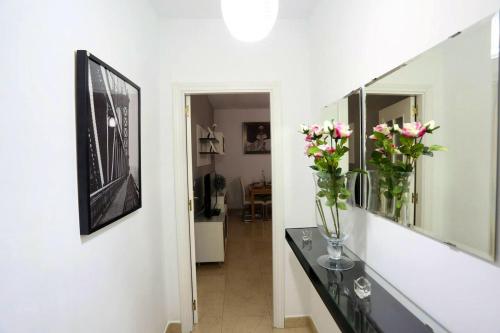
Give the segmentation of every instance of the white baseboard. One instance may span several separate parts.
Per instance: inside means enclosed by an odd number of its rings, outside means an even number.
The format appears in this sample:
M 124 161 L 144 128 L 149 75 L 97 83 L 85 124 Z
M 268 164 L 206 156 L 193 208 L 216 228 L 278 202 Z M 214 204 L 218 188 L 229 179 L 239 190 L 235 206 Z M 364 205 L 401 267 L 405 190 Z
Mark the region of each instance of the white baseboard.
M 180 321 L 169 321 L 166 326 L 165 329 L 165 333 L 181 333 L 181 325 Z
M 301 315 L 298 315 L 294 316 L 289 316 L 285 317 L 285 328 L 293 328 L 308 327 L 314 333 L 318 333 L 318 331 L 314 322 L 311 316 L 307 315 L 299 316 Z

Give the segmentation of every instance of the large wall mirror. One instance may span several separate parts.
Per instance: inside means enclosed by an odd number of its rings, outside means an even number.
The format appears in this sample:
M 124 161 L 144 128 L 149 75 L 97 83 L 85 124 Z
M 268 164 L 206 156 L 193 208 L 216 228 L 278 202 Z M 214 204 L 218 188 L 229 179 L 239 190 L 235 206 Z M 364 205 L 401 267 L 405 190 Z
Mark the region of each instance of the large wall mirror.
M 362 93 L 361 89 L 356 89 L 345 97 L 324 107 L 321 115 L 321 119 L 333 119 L 347 123 L 353 132 L 348 141 L 349 152 L 348 153 L 348 158 L 346 158 L 341 161 L 342 165 L 341 166 L 342 170 L 347 170 L 352 171 L 361 169 L 363 166 L 363 148 L 362 135 L 363 131 L 362 124 Z M 362 207 L 363 198 L 363 177 L 358 177 L 355 186 L 355 201 L 357 206 Z
M 365 153 L 363 159 L 366 169 L 374 174 L 366 186 L 367 199 L 365 204 L 369 210 L 453 246 L 491 261 L 495 258 L 495 241 L 497 185 L 498 118 L 498 43 L 498 15 L 493 15 L 452 37 L 366 86 L 364 92 Z M 405 123 L 418 122 L 424 123 L 434 120 L 438 129 L 421 137 L 421 128 L 412 128 L 405 134 L 418 136 L 412 142 L 421 143 L 428 147 L 438 145 L 446 147 L 447 151 L 425 151 L 429 156 L 420 156 L 414 166 L 413 172 L 403 183 L 393 180 L 391 186 L 386 172 L 385 176 L 379 170 L 385 166 L 369 160 L 386 153 L 376 143 L 377 137 L 368 138 L 377 124 L 385 124 L 390 128 L 403 129 Z M 409 193 L 405 207 L 408 218 L 404 219 L 396 213 L 398 202 L 390 195 L 406 189 Z M 387 134 L 396 148 L 407 142 L 408 136 Z M 406 158 L 402 153 L 397 151 L 387 157 L 393 164 Z M 380 132 L 388 133 L 384 126 L 378 128 Z M 385 193 L 390 185 L 392 193 Z M 432 130 L 433 124 L 426 128 Z

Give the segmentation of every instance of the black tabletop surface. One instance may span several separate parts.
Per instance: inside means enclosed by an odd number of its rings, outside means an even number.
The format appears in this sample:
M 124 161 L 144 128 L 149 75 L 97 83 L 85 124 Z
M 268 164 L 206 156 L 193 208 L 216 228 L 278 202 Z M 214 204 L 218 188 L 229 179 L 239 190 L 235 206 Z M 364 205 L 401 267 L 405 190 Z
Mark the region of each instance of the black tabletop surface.
M 345 254 L 355 261 L 355 267 L 349 270 L 340 272 L 329 271 L 318 265 L 316 261 L 318 257 L 326 253 L 327 243 L 316 228 L 307 228 L 312 230 L 312 239 L 309 243 L 302 240 L 302 228 L 288 228 L 286 232 L 286 239 L 321 298 L 342 332 L 352 332 L 369 333 L 374 332 L 395 333 L 434 332 L 431 328 L 420 320 L 379 284 L 373 278 L 365 268 L 365 264 L 351 252 L 346 249 Z M 363 276 L 371 282 L 371 294 L 368 298 L 362 299 L 358 298 L 354 291 L 354 280 Z

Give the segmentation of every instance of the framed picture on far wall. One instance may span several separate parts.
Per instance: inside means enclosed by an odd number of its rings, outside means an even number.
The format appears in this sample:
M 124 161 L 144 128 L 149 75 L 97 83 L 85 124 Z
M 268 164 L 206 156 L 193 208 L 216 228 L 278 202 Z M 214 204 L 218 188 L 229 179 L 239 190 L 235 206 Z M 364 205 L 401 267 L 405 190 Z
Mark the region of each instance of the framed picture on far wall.
M 112 223 L 142 207 L 141 182 L 140 134 L 140 88 L 130 80 L 96 57 L 84 50 L 78 50 L 76 62 L 76 117 L 78 180 L 80 234 L 87 235 Z
M 244 122 L 243 125 L 243 150 L 245 154 L 271 154 L 271 139 L 270 122 Z

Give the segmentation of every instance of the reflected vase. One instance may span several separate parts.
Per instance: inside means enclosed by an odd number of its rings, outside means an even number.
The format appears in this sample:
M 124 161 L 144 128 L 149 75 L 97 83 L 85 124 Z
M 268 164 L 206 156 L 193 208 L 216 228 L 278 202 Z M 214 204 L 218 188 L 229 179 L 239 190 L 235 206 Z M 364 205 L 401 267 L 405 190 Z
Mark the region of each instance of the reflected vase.
M 413 172 L 396 172 L 392 174 L 392 190 L 393 194 L 392 205 L 392 211 L 391 216 L 393 220 L 400 224 L 407 226 L 412 224 L 410 220 L 411 219 L 410 215 L 411 198 L 413 178 Z
M 351 268 L 355 265 L 352 260 L 343 254 L 343 247 L 344 243 L 349 236 L 352 229 L 353 217 L 349 213 L 354 203 L 354 192 L 357 173 L 347 173 L 343 175 L 335 175 L 323 172 L 318 172 L 313 174 L 315 189 L 316 222 L 318 229 L 323 237 L 327 240 L 327 255 L 320 256 L 317 261 L 320 266 L 330 270 L 346 270 Z
M 368 195 L 368 201 L 367 206 L 368 210 L 393 220 L 401 224 L 406 225 L 411 224 L 410 212 L 413 174 L 413 172 L 381 172 L 377 170 L 367 170 L 369 188 Z

